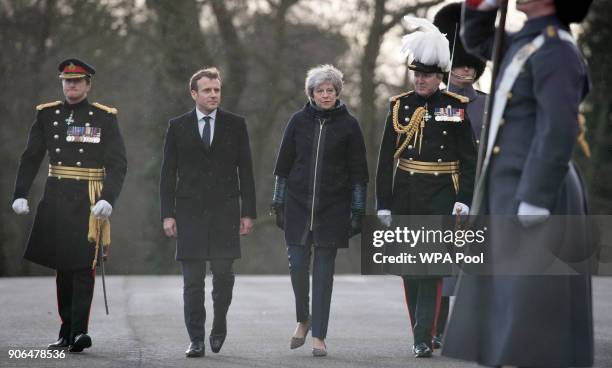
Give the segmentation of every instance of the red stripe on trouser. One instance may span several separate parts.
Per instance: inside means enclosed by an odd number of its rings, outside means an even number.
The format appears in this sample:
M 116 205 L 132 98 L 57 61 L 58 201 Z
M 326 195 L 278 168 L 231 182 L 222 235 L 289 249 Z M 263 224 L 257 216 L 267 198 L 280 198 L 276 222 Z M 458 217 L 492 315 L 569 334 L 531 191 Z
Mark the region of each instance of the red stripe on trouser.
M 414 317 L 411 312 L 409 305 L 408 298 L 408 293 L 407 288 L 405 284 L 405 282 L 403 278 L 401 278 L 402 284 L 402 288 L 404 292 L 405 300 L 405 304 L 408 311 L 409 316 L 410 320 L 411 328 L 411 332 L 413 331 L 414 321 Z
M 62 325 L 64 323 L 63 319 L 61 315 L 60 306 L 59 295 L 58 280 L 59 274 L 58 276 L 58 272 L 56 269 L 56 301 L 58 313 Z
M 432 336 L 436 336 L 437 327 L 437 323 L 439 316 L 441 303 L 442 293 L 442 285 L 443 280 L 441 279 L 437 281 L 436 286 L 436 295 L 435 312 L 433 320 L 432 332 Z M 432 345 L 432 350 L 434 350 L 434 348 Z

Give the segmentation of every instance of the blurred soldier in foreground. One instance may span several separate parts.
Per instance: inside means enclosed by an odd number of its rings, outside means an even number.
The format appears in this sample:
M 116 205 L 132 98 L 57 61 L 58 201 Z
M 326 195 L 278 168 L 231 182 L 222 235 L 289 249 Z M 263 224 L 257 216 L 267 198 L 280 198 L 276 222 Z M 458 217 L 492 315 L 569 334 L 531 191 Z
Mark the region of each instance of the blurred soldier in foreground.
M 403 50 L 410 53 L 413 59 L 408 67 L 414 72 L 415 90 L 392 97 L 380 148 L 376 180 L 377 215 L 385 226 L 391 225 L 391 215 L 435 215 L 468 214 L 471 201 L 476 153 L 472 129 L 466 109 L 469 99 L 451 92 L 439 90 L 444 74 L 450 70 L 450 55 L 448 41 L 433 24 L 423 19 L 406 17 L 408 25 L 422 29 L 403 37 Z M 414 336 L 413 351 L 416 357 L 430 357 L 433 351 L 432 340 L 440 302 L 442 281 L 440 276 L 421 275 L 417 276 L 403 276 L 404 291 Z M 399 162 L 394 165 L 395 158 Z
M 433 22 L 448 39 L 451 52 L 452 66 L 447 82 L 447 90 L 469 98 L 467 109 L 477 144 L 479 143 L 486 98 L 486 94 L 474 88 L 473 84 L 477 82 L 486 67 L 484 61 L 466 52 L 460 37 L 461 3 L 451 3 L 440 9 L 434 17 Z M 436 325 L 436 331 L 432 343 L 435 349 L 440 349 L 449 311 L 450 296 L 454 296 L 457 277 L 448 277 L 443 280 L 442 296 L 439 315 Z
M 16 214 L 29 214 L 28 193 L 43 158 L 48 153 L 50 164 L 43 197 L 40 201 L 25 253 L 24 258 L 33 262 L 56 270 L 57 301 L 59 314 L 62 322 L 58 340 L 48 348 L 69 348 L 69 352 L 80 352 L 93 344 L 88 334 L 88 322 L 94 287 L 95 268 L 101 260 L 103 249 L 110 245 L 110 227 L 109 218 L 121 189 L 127 169 L 125 149 L 116 118 L 117 110 L 98 103 L 89 103 L 87 96 L 91 88 L 91 79 L 95 69 L 79 59 L 68 59 L 58 64 L 65 100 L 38 105 L 36 118 L 30 131 L 26 149 L 21 157 L 15 186 L 13 208 Z
M 522 228 L 510 238 L 523 241 L 510 241 L 499 228 L 492 228 L 489 246 L 493 252 L 512 252 L 529 242 L 529 235 L 550 227 L 559 216 L 549 219 L 550 215 L 573 215 L 580 218 L 586 213 L 585 195 L 577 171 L 569 164 L 579 131 L 578 115 L 580 103 L 587 93 L 589 85 L 586 66 L 569 29 L 570 22 L 580 22 L 587 13 L 590 1 L 517 0 L 517 9 L 527 15 L 527 21 L 519 32 L 506 37 L 495 92 L 495 99 L 483 168 L 483 201 L 480 213 L 491 214 L 491 222 L 503 216 L 512 217 L 517 215 Z M 443 354 L 489 366 L 548 367 L 591 366 L 593 362 L 593 336 L 590 276 L 587 271 L 580 275 L 527 276 L 519 275 L 467 276 L 460 278 L 455 305 L 446 334 Z M 497 10 L 495 1 L 467 1 L 463 15 L 463 39 L 466 47 L 483 58 L 491 59 Z M 548 245 L 544 240 L 541 244 L 530 244 L 531 256 L 524 260 L 537 258 L 539 250 Z M 580 253 L 589 243 L 576 241 L 570 252 Z M 568 226 L 556 226 L 551 233 L 563 233 Z

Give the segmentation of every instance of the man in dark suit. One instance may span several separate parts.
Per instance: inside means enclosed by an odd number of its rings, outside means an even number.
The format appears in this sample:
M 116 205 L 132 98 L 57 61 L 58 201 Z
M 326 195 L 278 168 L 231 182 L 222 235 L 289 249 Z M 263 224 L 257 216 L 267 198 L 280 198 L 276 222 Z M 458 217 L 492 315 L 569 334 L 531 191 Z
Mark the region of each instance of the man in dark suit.
M 67 349 L 72 353 L 78 353 L 92 346 L 92 340 L 88 333 L 89 316 L 94 289 L 95 271 L 102 248 L 110 246 L 110 229 L 109 218 L 113 210 L 113 206 L 120 193 L 127 169 L 125 148 L 117 120 L 117 109 L 97 103 L 90 103 L 87 98 L 91 88 L 91 80 L 96 71 L 93 67 L 80 59 L 71 58 L 63 61 L 58 66 L 65 101 L 56 101 L 38 105 L 36 117 L 29 134 L 27 145 L 21 157 L 15 184 L 13 210 L 20 215 L 29 214 L 28 195 L 33 181 L 45 156 L 49 157 L 49 169 L 43 196 L 38 205 L 35 218 L 24 255 L 27 260 L 56 270 L 56 286 L 58 310 L 61 322 L 58 340 L 48 345 L 50 349 Z
M 232 268 L 233 260 L 241 257 L 239 235 L 246 235 L 251 232 L 256 215 L 255 194 L 249 139 L 244 118 L 218 108 L 221 95 L 221 80 L 218 70 L 214 67 L 197 71 L 191 78 L 189 83 L 191 95 L 196 105 L 194 109 L 178 117 L 171 119 L 166 134 L 160 184 L 161 216 L 166 236 L 177 239 L 176 258 L 181 264 L 184 281 L 184 313 L 186 326 L 191 342 L 186 353 L 187 357 L 204 356 L 204 327 L 206 312 L 204 306 L 204 280 L 206 269 L 206 261 L 209 261 L 213 277 L 213 299 L 214 317 L 210 339 L 211 350 L 219 353 L 227 334 L 226 315 L 231 302 L 234 279 Z

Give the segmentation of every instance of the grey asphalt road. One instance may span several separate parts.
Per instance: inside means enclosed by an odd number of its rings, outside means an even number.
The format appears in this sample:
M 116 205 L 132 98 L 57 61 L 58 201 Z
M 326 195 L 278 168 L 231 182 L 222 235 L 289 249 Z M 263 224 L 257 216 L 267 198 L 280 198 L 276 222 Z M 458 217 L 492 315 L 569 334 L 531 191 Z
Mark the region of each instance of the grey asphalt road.
M 180 276 L 112 276 L 107 278 L 110 301 L 110 316 L 105 316 L 101 288 L 101 279 L 97 278 L 96 290 L 90 324 L 93 347 L 84 353 L 56 359 L 9 358 L 9 350 L 42 349 L 57 336 L 59 324 L 56 308 L 54 278 L 0 278 L 0 367 L 262 367 L 317 367 L 321 368 L 368 367 L 421 367 L 425 368 L 472 367 L 476 365 L 440 357 L 438 353 L 431 359 L 414 359 L 410 352 L 412 340 L 399 277 L 336 275 L 327 343 L 329 354 L 326 358 L 312 358 L 310 351 L 310 339 L 301 349 L 289 350 L 289 339 L 295 326 L 293 297 L 288 276 L 242 276 L 237 276 L 233 303 L 229 315 L 228 337 L 221 352 L 215 355 L 208 349 L 205 358 L 188 359 L 183 356 L 188 343 L 182 313 L 182 281 Z M 594 278 L 594 302 L 597 367 L 612 367 L 612 278 Z M 208 275 L 206 306 L 211 309 L 209 293 L 211 283 Z M 211 327 L 208 319 L 207 330 Z

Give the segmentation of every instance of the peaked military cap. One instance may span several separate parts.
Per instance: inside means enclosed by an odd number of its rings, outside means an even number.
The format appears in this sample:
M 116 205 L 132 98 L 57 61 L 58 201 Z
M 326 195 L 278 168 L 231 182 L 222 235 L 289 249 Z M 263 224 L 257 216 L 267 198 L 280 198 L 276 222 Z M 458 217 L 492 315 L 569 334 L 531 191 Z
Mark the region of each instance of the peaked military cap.
M 60 73 L 59 78 L 64 79 L 89 78 L 95 73 L 95 69 L 90 65 L 83 61 L 76 58 L 70 58 L 61 62 L 58 66 L 58 70 Z

